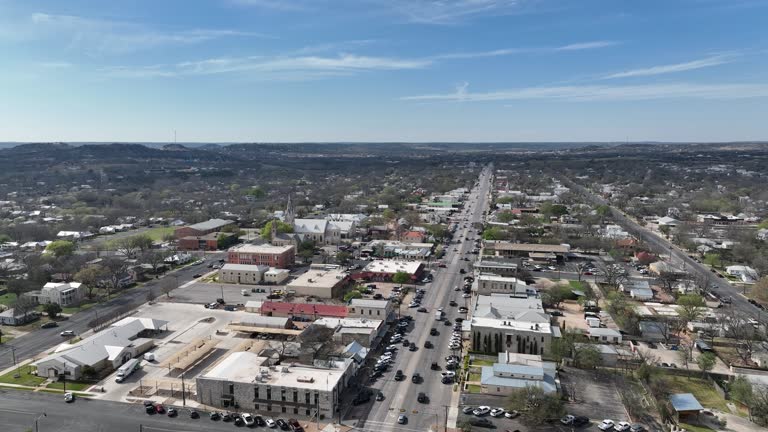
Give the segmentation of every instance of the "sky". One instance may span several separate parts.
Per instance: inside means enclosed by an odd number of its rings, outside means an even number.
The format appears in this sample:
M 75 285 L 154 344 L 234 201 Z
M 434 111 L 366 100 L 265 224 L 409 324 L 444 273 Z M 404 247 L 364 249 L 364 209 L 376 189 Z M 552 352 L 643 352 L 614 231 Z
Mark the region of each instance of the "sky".
M 179 142 L 365 142 L 712 141 L 768 140 L 768 0 L 141 0 L 127 1 L 79 0 L 0 0 L 0 141 L 44 142 L 59 141 L 172 142 L 175 134 Z

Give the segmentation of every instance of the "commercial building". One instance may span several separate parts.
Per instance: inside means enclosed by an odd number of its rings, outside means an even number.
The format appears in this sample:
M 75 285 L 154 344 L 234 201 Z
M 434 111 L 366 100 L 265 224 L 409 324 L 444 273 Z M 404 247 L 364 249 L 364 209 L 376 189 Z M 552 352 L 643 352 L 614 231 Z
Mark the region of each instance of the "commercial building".
M 480 273 L 493 274 L 504 277 L 513 277 L 517 275 L 518 268 L 517 264 L 510 260 L 500 259 L 489 259 L 484 257 L 472 264 L 475 272 Z
M 476 290 L 478 295 L 505 294 L 513 297 L 526 298 L 528 297 L 527 291 L 528 289 L 525 283 L 515 278 L 492 275 L 485 275 L 481 274 L 476 279 Z
M 417 261 L 383 260 L 374 260 L 369 263 L 361 272 L 354 275 L 354 279 L 364 279 L 378 281 L 390 281 L 394 275 L 398 273 L 406 273 L 412 281 L 420 280 L 424 269 L 424 263 Z
M 234 238 L 232 233 L 213 232 L 197 236 L 186 236 L 178 239 L 178 246 L 180 250 L 190 250 L 215 251 L 226 247 L 235 242 L 236 239 Z
M 540 355 L 520 355 L 507 352 L 498 354 L 499 361 L 490 366 L 481 366 L 481 389 L 484 394 L 507 395 L 518 389 L 529 387 L 540 387 L 546 395 L 557 393 L 559 386 L 556 363 L 543 361 Z
M 348 316 L 348 310 L 346 306 L 338 305 L 331 305 L 312 303 L 298 303 L 272 302 L 266 301 L 261 303 L 260 308 L 260 313 L 265 316 L 288 317 L 296 321 L 313 321 L 323 317 L 340 318 L 344 318 Z
M 196 378 L 196 388 L 199 402 L 206 405 L 226 409 L 234 409 L 245 412 L 252 412 L 275 417 L 313 417 L 318 412 L 321 419 L 334 417 L 338 407 L 341 394 L 347 382 L 347 376 L 354 362 L 350 359 L 343 362 L 330 362 L 323 367 L 288 365 L 277 366 L 269 364 L 269 359 L 250 352 L 234 352 L 216 365 Z
M 430 243 L 412 242 L 412 243 L 390 240 L 373 240 L 360 250 L 361 257 L 374 256 L 382 258 L 398 258 L 412 260 L 421 260 L 429 258 L 432 254 L 434 244 Z
M 348 309 L 349 318 L 363 318 L 390 321 L 394 318 L 394 308 L 392 303 L 388 300 L 354 299 L 351 299 Z
M 345 345 L 355 341 L 368 348 L 375 348 L 381 340 L 388 329 L 383 320 L 374 319 L 352 318 L 331 318 L 327 317 L 316 320 L 314 324 L 323 326 L 334 329 L 333 339 L 338 343 Z
M 286 269 L 271 268 L 263 274 L 263 279 L 265 284 L 281 284 L 290 277 L 290 271 Z
M 139 356 L 154 346 L 154 340 L 148 337 L 163 331 L 167 325 L 167 321 L 144 318 L 129 317 L 115 323 L 107 329 L 86 338 L 74 344 L 65 343 L 56 348 L 53 353 L 33 363 L 32 366 L 36 367 L 38 376 L 54 378 L 64 375 L 69 379 L 75 380 L 81 378 L 84 367 L 91 367 L 97 372 L 106 369 L 115 369 L 131 359 Z
M 235 222 L 231 220 L 215 219 L 210 219 L 210 220 L 184 227 L 177 228 L 174 233 L 176 238 L 179 239 L 186 237 L 197 237 L 216 232 L 222 231 L 225 227 L 234 226 Z
M 577 343 L 573 345 L 577 350 L 586 347 L 592 347 L 597 350 L 600 356 L 600 363 L 602 366 L 615 367 L 621 363 L 630 361 L 634 358 L 634 354 L 630 351 L 625 349 L 620 346 L 601 344 L 593 344 Z
M 336 266 L 317 265 L 313 264 L 308 271 L 300 275 L 286 285 L 286 289 L 300 296 L 312 296 L 327 299 L 340 297 L 346 284 L 350 281 L 348 272 Z
M 469 334 L 473 351 L 494 354 L 505 351 L 516 353 L 543 355 L 549 348 L 552 338 L 557 336 L 558 332 L 551 328 L 549 315 L 544 312 L 540 298 L 535 297 L 521 298 L 512 297 L 505 295 L 494 294 L 489 296 L 481 295 L 477 297 L 471 320 L 464 320 L 462 331 Z
M 253 244 L 241 244 L 233 247 L 229 249 L 227 259 L 228 263 L 235 264 L 258 265 L 280 268 L 287 268 L 293 266 L 295 259 L 295 249 L 293 245 L 279 246 L 275 246 L 268 244 L 257 245 Z
M 554 261 L 563 262 L 570 250 L 569 246 L 564 244 L 560 245 L 544 244 L 510 243 L 512 242 L 500 241 L 486 240 L 484 243 L 484 248 L 487 254 L 503 257 L 533 257 L 540 258 L 546 255 L 551 255 Z
M 619 331 L 612 329 L 604 328 L 590 327 L 588 330 L 588 337 L 593 340 L 604 343 L 622 343 L 622 335 Z
M 264 273 L 269 270 L 269 266 L 242 264 L 229 264 L 229 263 L 222 266 L 218 273 L 218 280 L 223 283 L 242 284 L 258 284 L 262 281 Z

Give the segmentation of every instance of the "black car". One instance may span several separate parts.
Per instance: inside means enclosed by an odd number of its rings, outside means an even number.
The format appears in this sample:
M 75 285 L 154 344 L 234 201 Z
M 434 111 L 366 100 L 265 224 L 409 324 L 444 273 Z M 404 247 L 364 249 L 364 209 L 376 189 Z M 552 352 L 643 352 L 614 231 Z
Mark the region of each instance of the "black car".
M 417 397 L 417 401 L 420 403 L 426 403 L 428 402 L 428 398 L 425 393 L 421 392 L 420 392 Z
M 241 416 L 236 416 L 234 419 L 234 425 L 238 426 L 242 426 L 246 424 L 245 423 Z
M 491 428 L 495 428 L 495 425 L 489 419 L 485 418 L 473 418 L 469 420 L 470 425 L 478 427 Z
M 431 365 L 431 370 L 440 370 L 440 367 L 437 362 L 432 362 Z
M 356 398 L 353 401 L 353 405 L 357 406 L 366 403 L 370 401 L 370 394 L 367 392 L 363 392 L 359 394 L 358 394 Z
M 425 307 L 421 307 L 417 309 L 417 313 L 418 312 L 424 313 L 428 311 L 427 310 Z
M 452 300 L 449 303 L 449 305 L 453 307 L 457 306 L 457 305 L 456 301 Z
M 225 422 L 229 422 L 233 420 L 233 415 L 229 413 L 224 413 L 222 416 L 222 421 Z
M 212 412 L 209 414 L 209 418 L 212 420 L 216 421 L 221 419 L 221 414 L 217 412 Z
M 412 342 L 409 346 L 409 351 L 413 351 L 412 352 L 417 350 L 417 348 L 415 344 L 413 343 Z
M 197 273 L 193 275 L 193 278 L 201 278 L 202 276 L 202 274 Z
M 431 349 L 433 346 L 434 345 L 430 342 L 432 341 L 426 340 L 424 344 L 424 348 Z
M 451 322 L 449 320 L 445 320 L 444 323 L 444 325 L 449 326 L 451 326 Z
M 156 412 L 155 406 L 153 405 L 146 405 L 145 403 L 145 410 L 147 414 L 155 414 Z
M 394 379 L 397 381 L 402 381 L 405 377 L 402 371 L 403 370 L 397 370 Z
M 262 417 L 258 415 L 255 415 L 254 418 L 254 422 L 256 425 L 257 426 L 265 426 L 266 424 L 266 423 Z
M 437 336 L 439 333 L 436 328 L 431 328 L 430 333 L 431 336 Z
M 289 426 L 287 422 L 284 419 L 280 418 L 276 420 L 277 425 L 283 430 L 289 430 Z
M 52 321 L 48 322 L 47 322 L 41 325 L 41 328 L 51 328 L 58 327 L 58 325 L 56 322 Z
M 383 401 L 385 398 L 384 394 L 380 391 L 377 393 L 376 400 L 377 401 Z
M 193 410 L 191 410 L 189 416 L 193 419 L 198 419 L 199 417 L 199 413 L 197 411 Z
M 453 378 L 449 377 L 450 376 L 446 376 L 441 378 L 441 382 L 444 384 L 452 384 L 453 382 Z
M 589 424 L 591 420 L 587 417 L 583 416 L 576 416 L 571 424 L 576 427 L 581 427 Z
M 422 379 L 419 373 L 417 372 L 413 374 L 412 379 L 412 383 L 420 383 Z

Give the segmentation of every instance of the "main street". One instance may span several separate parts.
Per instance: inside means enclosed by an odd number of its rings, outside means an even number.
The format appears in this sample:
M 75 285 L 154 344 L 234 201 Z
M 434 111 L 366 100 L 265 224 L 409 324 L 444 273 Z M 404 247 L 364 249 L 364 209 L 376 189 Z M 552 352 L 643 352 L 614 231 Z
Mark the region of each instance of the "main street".
M 77 336 L 91 329 L 87 326 L 91 321 L 109 316 L 122 309 L 135 308 L 147 301 L 147 295 L 150 289 L 154 289 L 157 296 L 161 295 L 160 284 L 164 278 L 174 278 L 179 287 L 193 280 L 193 274 L 208 272 L 205 264 L 197 264 L 188 266 L 172 272 L 168 273 L 160 279 L 151 280 L 138 287 L 132 288 L 119 294 L 119 296 L 108 301 L 72 315 L 68 320 L 60 321 L 58 327 L 47 329 L 38 329 L 17 338 L 8 344 L 0 345 L 0 371 L 13 365 L 13 357 L 14 353 L 17 362 L 31 357 L 64 341 L 59 332 L 66 330 L 73 330 Z M 224 253 L 206 254 L 206 262 L 213 262 L 224 257 Z M 219 296 L 213 293 L 212 298 Z
M 709 268 L 694 260 L 686 253 L 669 241 L 654 233 L 649 229 L 640 225 L 636 222 L 614 207 L 607 201 L 580 185 L 564 178 L 566 184 L 580 192 L 585 198 L 595 205 L 606 205 L 610 207 L 614 221 L 636 237 L 648 245 L 652 251 L 658 255 L 669 255 L 672 262 L 684 268 L 690 273 L 710 280 L 710 290 L 713 286 L 716 292 L 722 296 L 731 297 L 732 301 L 732 307 L 761 322 L 765 322 L 768 316 L 759 309 L 748 302 L 746 298 L 732 285 L 726 280 L 716 277 Z
M 352 411 L 352 416 L 343 422 L 351 425 L 358 415 L 357 427 L 364 430 L 377 431 L 413 431 L 442 430 L 447 422 L 446 417 L 452 402 L 454 384 L 441 384 L 440 372 L 445 370 L 445 356 L 452 354 L 461 354 L 460 350 L 452 351 L 447 349 L 453 328 L 435 320 L 435 311 L 440 307 L 444 308 L 446 319 L 453 324 L 455 318 L 467 314 L 459 314 L 456 307 L 452 307 L 448 304 L 452 299 L 460 305 L 469 306 L 469 299 L 462 298 L 461 291 L 454 291 L 455 287 L 462 286 L 464 276 L 471 274 L 471 261 L 464 261 L 463 257 L 477 257 L 466 253 L 473 248 L 473 241 L 466 241 L 467 234 L 476 239 L 472 223 L 482 221 L 482 213 L 487 208 L 491 171 L 487 167 L 481 174 L 478 187 L 474 188 L 465 203 L 465 208 L 457 218 L 459 227 L 454 236 L 455 241 L 461 239 L 461 244 L 446 245 L 446 253 L 443 260 L 447 267 L 435 269 L 433 282 L 427 285 L 422 305 L 428 309 L 428 313 L 418 313 L 414 308 L 408 311 L 414 318 L 411 329 L 406 338 L 416 344 L 419 350 L 412 352 L 401 346 L 391 369 L 373 385 L 374 390 L 381 390 L 385 397 L 383 401 L 373 401 L 361 408 Z M 394 381 L 394 372 L 400 368 L 407 377 L 402 381 Z M 408 417 L 407 425 L 399 425 L 396 420 L 401 413 Z M 428 403 L 419 403 L 416 398 L 421 391 L 429 398 Z M 415 372 L 424 377 L 421 383 L 413 383 L 411 379 Z M 437 362 L 442 368 L 437 371 L 429 370 L 432 362 Z M 430 336 L 430 330 L 434 326 L 439 332 L 439 336 Z M 426 340 L 432 341 L 433 349 L 423 348 Z M 467 269 L 467 274 L 461 274 L 459 269 Z M 402 310 L 407 311 L 406 304 Z

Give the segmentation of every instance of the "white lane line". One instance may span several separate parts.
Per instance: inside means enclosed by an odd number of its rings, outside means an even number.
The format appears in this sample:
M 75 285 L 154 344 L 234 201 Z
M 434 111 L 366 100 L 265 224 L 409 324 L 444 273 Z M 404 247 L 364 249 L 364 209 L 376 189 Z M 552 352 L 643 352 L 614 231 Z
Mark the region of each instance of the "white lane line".
M 40 414 L 40 413 L 24 411 L 19 410 L 7 409 L 0 409 L 0 412 L 5 412 L 21 414 L 27 414 L 29 415 Z

